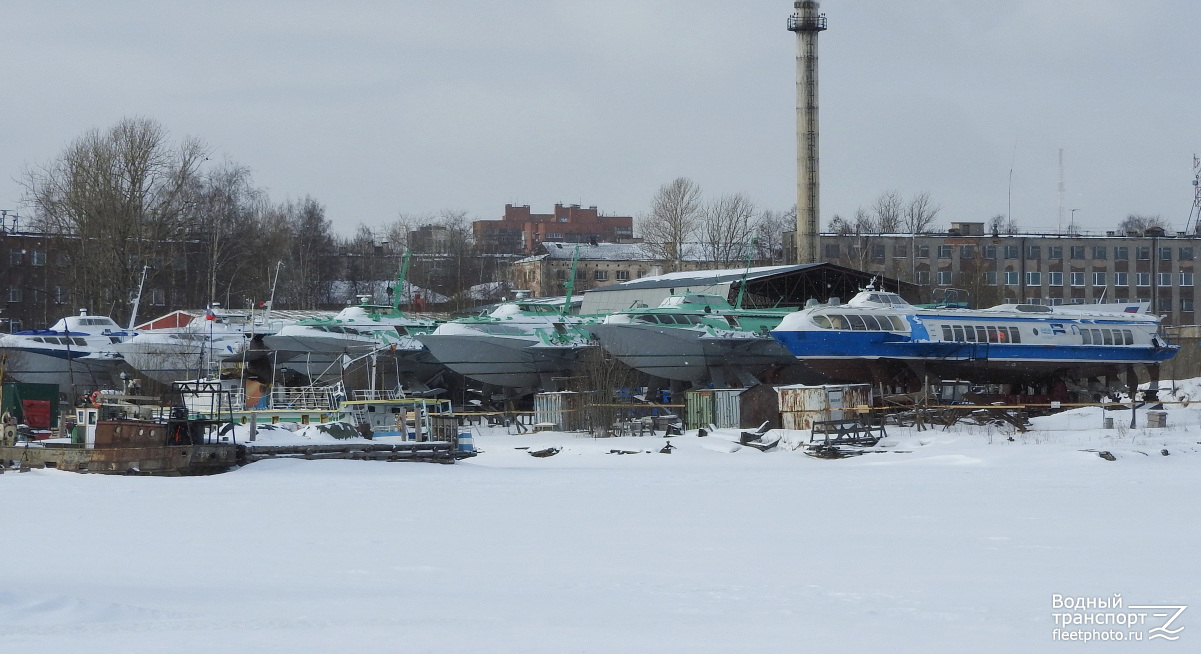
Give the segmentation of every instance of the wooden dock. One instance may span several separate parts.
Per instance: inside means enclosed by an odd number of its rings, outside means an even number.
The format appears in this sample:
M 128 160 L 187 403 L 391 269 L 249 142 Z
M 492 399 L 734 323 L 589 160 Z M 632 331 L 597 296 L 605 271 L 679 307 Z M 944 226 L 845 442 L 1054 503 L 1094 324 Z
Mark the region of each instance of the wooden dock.
M 451 464 L 464 455 L 449 441 L 428 441 L 424 442 L 384 443 L 360 443 L 346 444 L 336 443 L 309 445 L 277 446 L 242 444 L 238 446 L 238 464 L 246 464 L 264 460 L 289 458 L 311 460 L 336 459 L 425 462 Z

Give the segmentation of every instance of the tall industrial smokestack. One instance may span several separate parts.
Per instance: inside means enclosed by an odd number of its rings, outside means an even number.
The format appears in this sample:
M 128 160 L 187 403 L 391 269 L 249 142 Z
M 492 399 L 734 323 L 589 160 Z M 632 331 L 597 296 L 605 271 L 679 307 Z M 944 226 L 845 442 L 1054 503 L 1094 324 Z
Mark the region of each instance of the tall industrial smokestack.
M 818 117 L 817 41 L 819 32 L 827 29 L 825 15 L 817 13 L 819 4 L 816 0 L 795 0 L 793 13 L 788 20 L 788 29 L 797 35 L 797 77 L 796 81 L 797 137 L 797 220 L 796 243 L 798 264 L 818 261 L 819 217 Z

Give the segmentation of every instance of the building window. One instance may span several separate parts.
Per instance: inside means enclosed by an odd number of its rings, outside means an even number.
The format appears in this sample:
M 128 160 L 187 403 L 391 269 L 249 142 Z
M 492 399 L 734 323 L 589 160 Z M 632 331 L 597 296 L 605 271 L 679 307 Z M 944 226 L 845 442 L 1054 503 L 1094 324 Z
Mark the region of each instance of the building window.
M 997 246 L 993 245 L 987 245 L 982 247 L 983 251 L 982 257 L 986 259 L 997 259 Z
M 1115 276 L 1114 285 L 1117 287 L 1125 287 L 1129 285 L 1128 277 L 1128 273 L 1124 272 L 1115 272 Z
M 1031 245 L 1026 247 L 1026 258 L 1036 260 L 1041 258 L 1041 246 L 1035 245 Z
M 1041 272 L 1037 271 L 1028 271 L 1026 274 L 1026 286 L 1041 286 L 1042 282 L 1041 276 Z
M 961 245 L 959 249 L 959 255 L 961 260 L 970 259 L 974 258 L 974 252 L 975 248 L 971 245 Z
M 1063 250 L 1062 246 L 1048 246 L 1048 258 L 1052 260 L 1063 260 Z
M 594 281 L 608 281 L 608 270 L 594 270 Z
M 874 260 L 881 260 L 885 258 L 886 248 L 885 250 L 885 245 L 882 244 L 872 245 L 872 253 L 871 258 Z
M 1070 285 L 1076 287 L 1081 287 L 1085 286 L 1085 273 L 1081 272 L 1070 272 Z
M 1189 287 L 1193 286 L 1193 273 L 1189 272 L 1181 272 L 1179 279 L 1179 286 L 1184 287 Z
M 8 295 L 8 302 L 13 303 L 17 303 L 22 302 L 22 292 L 20 288 L 16 287 L 10 287 Z
M 1058 272 L 1053 271 L 1048 273 L 1048 286 L 1063 286 L 1063 272 Z
M 929 245 L 917 245 L 916 248 L 916 258 L 929 258 L 930 252 Z
M 1186 299 L 1182 298 L 1180 301 L 1180 310 L 1183 312 L 1193 312 L 1193 299 Z
M 1127 246 L 1115 246 L 1114 251 L 1114 260 L 1127 260 L 1129 259 Z
M 1172 273 L 1158 273 L 1157 285 L 1163 287 L 1170 287 L 1172 284 Z
M 1191 247 L 1181 247 L 1179 251 L 1179 260 L 1184 261 L 1189 261 L 1194 259 L 1193 248 Z
M 907 258 L 909 253 L 908 244 L 894 244 L 893 249 L 893 254 L 894 258 Z
M 938 285 L 944 286 L 948 286 L 952 284 L 953 275 L 952 271 L 938 271 L 937 276 L 938 281 Z
M 1106 272 L 1093 272 L 1093 286 L 1098 287 L 1103 287 L 1107 285 Z
M 646 275 L 646 271 L 644 270 L 638 270 L 636 275 L 638 279 L 645 277 Z
M 920 285 L 925 285 L 929 284 L 929 271 L 925 270 L 916 271 L 916 283 Z
M 1060 306 L 1064 303 L 1062 298 L 1048 298 L 1046 303 L 1052 306 Z
M 1136 286 L 1141 287 L 1150 287 L 1150 273 L 1139 272 L 1135 274 L 1136 276 Z
M 46 263 L 46 252 L 43 250 L 34 250 L 32 253 L 32 265 L 37 266 L 44 266 Z
M 996 286 L 998 278 L 996 271 L 985 271 L 985 279 L 986 285 L 991 286 Z
M 67 302 L 68 296 L 68 291 L 66 287 L 60 286 L 54 286 L 54 302 L 57 304 L 63 304 Z
M 1006 245 L 1004 248 L 1004 259 L 1019 259 L 1019 250 L 1018 246 L 1010 245 Z
M 831 259 L 836 259 L 840 257 L 840 248 L 838 244 L 834 243 L 830 244 L 826 244 L 824 248 L 825 252 L 825 257 Z
M 150 289 L 149 300 L 149 304 L 153 306 L 164 306 L 166 303 L 166 296 L 164 290 L 160 288 Z
M 614 272 L 616 281 L 627 281 L 631 278 L 628 270 L 618 270 Z
M 1084 298 L 1072 298 L 1071 300 L 1071 304 L 1077 304 L 1075 305 L 1084 304 Z
M 1159 247 L 1159 260 L 1164 261 L 1172 261 L 1172 247 Z
M 1015 271 L 1005 271 L 1004 276 L 1005 281 L 1005 285 L 1010 286 L 1017 286 L 1019 283 L 1019 273 Z
M 1103 260 L 1107 259 L 1107 246 L 1093 246 L 1093 260 Z
M 1172 308 L 1174 303 L 1172 298 L 1168 297 L 1163 297 L 1159 299 L 1159 311 L 1167 313 L 1172 311 Z
M 24 257 L 24 251 L 18 248 L 10 249 L 10 265 L 22 265 Z
M 555 276 L 557 281 L 566 281 L 566 271 L 561 269 L 555 271 Z
M 949 245 L 939 245 L 937 248 L 937 254 L 939 259 L 947 259 L 951 258 L 952 254 L 952 247 Z
M 1070 246 L 1070 255 L 1071 259 L 1078 260 L 1084 259 L 1085 247 L 1083 246 Z
M 1150 246 L 1141 246 L 1136 248 L 1136 256 L 1137 260 L 1150 260 L 1151 250 Z

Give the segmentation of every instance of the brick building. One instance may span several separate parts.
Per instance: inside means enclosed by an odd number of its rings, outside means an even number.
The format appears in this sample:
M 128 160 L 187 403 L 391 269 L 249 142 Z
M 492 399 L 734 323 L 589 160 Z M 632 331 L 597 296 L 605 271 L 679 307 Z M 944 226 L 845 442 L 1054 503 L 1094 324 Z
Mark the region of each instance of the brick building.
M 664 273 L 665 266 L 648 253 L 642 244 L 597 243 L 579 245 L 579 258 L 576 263 L 575 292 L 580 293 L 586 290 Z M 577 246 L 560 243 L 541 243 L 537 254 L 514 262 L 510 270 L 510 279 L 514 288 L 528 290 L 536 297 L 550 297 L 564 294 Z M 681 261 L 680 271 L 699 270 L 709 265 L 698 256 Z
M 628 216 L 602 216 L 595 206 L 584 208 L 579 205 L 555 204 L 553 214 L 533 214 L 528 204 L 517 206 L 506 203 L 504 217 L 500 220 L 486 220 L 474 221 L 472 225 L 475 242 L 482 253 L 515 253 L 532 254 L 540 242 L 591 243 L 607 242 L 612 243 L 630 242 L 633 238 L 633 218 Z

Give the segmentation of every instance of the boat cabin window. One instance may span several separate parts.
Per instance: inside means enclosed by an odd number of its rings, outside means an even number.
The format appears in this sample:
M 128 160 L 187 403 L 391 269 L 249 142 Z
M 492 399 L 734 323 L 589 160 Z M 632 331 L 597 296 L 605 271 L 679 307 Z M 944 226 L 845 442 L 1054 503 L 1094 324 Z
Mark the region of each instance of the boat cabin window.
M 945 325 L 941 325 L 942 340 L 948 341 L 992 343 L 1020 343 L 1020 334 L 1017 327 L 999 326 L 957 325 Z
M 395 328 L 398 334 L 402 336 L 407 336 L 409 333 L 407 327 L 397 325 Z
M 906 331 L 906 323 L 901 316 L 885 314 L 816 314 L 810 317 L 816 326 L 822 329 L 880 331 Z M 732 322 L 733 326 L 737 326 L 737 322 Z
M 1134 341 L 1132 331 L 1127 329 L 1094 329 L 1081 329 L 1082 344 L 1087 345 L 1132 345 Z

